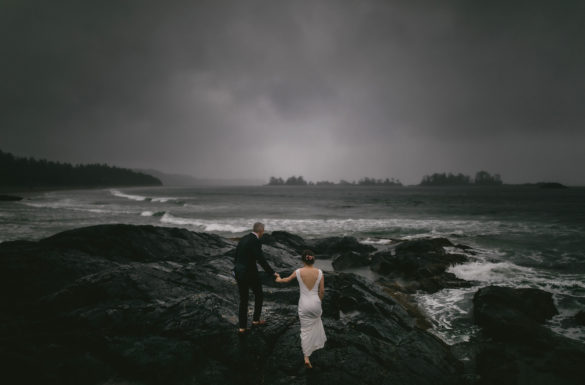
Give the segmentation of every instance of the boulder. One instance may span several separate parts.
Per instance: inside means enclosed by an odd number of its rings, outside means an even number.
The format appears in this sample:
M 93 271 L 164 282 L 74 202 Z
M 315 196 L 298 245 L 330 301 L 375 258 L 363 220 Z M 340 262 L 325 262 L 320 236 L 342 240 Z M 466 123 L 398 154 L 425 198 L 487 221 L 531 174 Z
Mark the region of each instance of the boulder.
M 552 298 L 552 294 L 538 289 L 530 288 L 517 289 L 497 286 L 490 286 L 479 289 L 473 297 L 475 323 L 483 328 L 484 332 L 492 336 L 507 338 L 520 338 L 532 335 L 535 330 L 540 328 L 543 323 L 558 313 Z
M 585 311 L 581 310 L 575 314 L 574 317 L 573 317 L 576 324 L 581 326 L 585 326 Z
M 310 244 L 310 248 L 321 257 L 326 254 L 330 256 L 347 252 L 368 253 L 376 250 L 376 248 L 370 245 L 360 243 L 355 237 L 347 236 L 342 237 L 331 237 L 313 240 Z
M 309 249 L 304 239 L 297 235 L 284 231 L 274 231 L 269 234 L 264 234 L 262 238 L 262 244 L 269 245 L 275 247 L 282 247 L 294 250 L 296 253 L 301 254 L 305 249 Z
M 409 254 L 414 255 L 444 255 L 445 253 L 444 247 L 450 246 L 452 247 L 453 245 L 448 239 L 444 238 L 426 238 L 422 239 L 409 240 L 401 243 L 396 246 L 396 254 L 407 255 Z
M 370 262 L 369 258 L 367 254 L 361 254 L 353 251 L 349 251 L 340 254 L 333 258 L 332 265 L 335 270 L 342 270 L 359 267 L 367 266 Z
M 481 333 L 470 344 L 468 351 L 472 353 L 475 375 L 479 384 L 516 384 L 520 385 L 545 384 L 576 385 L 581 384 L 585 375 L 585 346 L 580 342 L 555 334 L 543 324 L 557 313 L 552 298 L 552 294 L 538 289 L 517 289 L 493 286 L 479 289 L 474 296 L 474 318 L 476 323 L 482 327 Z
M 436 238 L 434 239 L 422 239 L 406 241 L 398 245 L 392 250 L 387 250 L 376 253 L 372 256 L 370 269 L 389 278 L 394 278 L 403 281 L 411 281 L 407 285 L 403 285 L 407 292 L 422 290 L 432 293 L 444 288 L 463 287 L 469 287 L 471 283 L 457 278 L 454 274 L 445 272 L 450 266 L 468 261 L 466 255 L 446 253 L 443 247 L 452 245 L 450 241 L 444 238 Z
M 269 322 L 266 326 L 253 328 L 244 337 L 237 334 L 238 297 L 236 284 L 230 274 L 233 263 L 232 253 L 235 243 L 213 235 L 166 227 L 120 225 L 100 225 L 64 232 L 37 242 L 22 241 L 0 243 L 0 299 L 3 303 L 0 356 L 3 367 L 2 376 L 12 383 L 106 384 L 121 383 L 144 384 L 355 384 L 462 384 L 462 365 L 452 355 L 448 346 L 429 333 L 416 327 L 416 320 L 396 301 L 371 282 L 353 274 L 325 272 L 325 293 L 322 318 L 328 340 L 326 346 L 312 354 L 313 371 L 304 369 L 300 344 L 297 308 L 299 289 L 296 282 L 286 285 L 266 281 L 263 317 Z M 269 264 L 282 271 L 292 272 L 299 264 L 297 251 L 279 243 L 278 247 L 266 245 L 263 249 Z

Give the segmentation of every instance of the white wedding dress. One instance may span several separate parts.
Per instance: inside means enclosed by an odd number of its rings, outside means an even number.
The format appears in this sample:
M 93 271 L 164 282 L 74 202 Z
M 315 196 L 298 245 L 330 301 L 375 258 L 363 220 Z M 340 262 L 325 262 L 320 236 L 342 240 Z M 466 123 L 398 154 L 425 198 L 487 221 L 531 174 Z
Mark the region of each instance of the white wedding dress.
M 322 311 L 321 304 L 321 300 L 318 294 L 318 289 L 323 273 L 319 268 L 317 280 L 310 291 L 301 278 L 300 269 L 296 269 L 296 275 L 300 289 L 300 296 L 298 306 L 298 311 L 301 327 L 300 332 L 302 351 L 306 357 L 310 356 L 312 352 L 318 349 L 323 348 L 326 341 L 326 338 L 321 318 Z

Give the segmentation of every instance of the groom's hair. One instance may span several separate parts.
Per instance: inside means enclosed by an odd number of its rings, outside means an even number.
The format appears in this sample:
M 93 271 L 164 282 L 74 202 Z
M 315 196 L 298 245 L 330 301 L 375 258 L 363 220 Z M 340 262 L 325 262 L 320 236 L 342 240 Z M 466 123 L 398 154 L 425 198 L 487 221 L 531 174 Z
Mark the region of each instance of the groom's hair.
M 302 256 L 301 258 L 303 262 L 309 265 L 315 264 L 314 263 L 315 261 L 314 252 L 308 249 L 307 249 L 303 251 Z M 312 258 L 307 258 L 310 256 Z
M 253 226 L 253 232 L 255 232 L 257 233 L 264 229 L 264 224 L 260 222 L 255 222 Z

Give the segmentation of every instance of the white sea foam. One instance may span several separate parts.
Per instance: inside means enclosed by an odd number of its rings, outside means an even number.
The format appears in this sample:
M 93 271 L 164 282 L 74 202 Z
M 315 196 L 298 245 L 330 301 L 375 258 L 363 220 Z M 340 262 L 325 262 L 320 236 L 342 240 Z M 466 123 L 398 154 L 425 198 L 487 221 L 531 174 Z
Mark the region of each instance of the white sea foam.
M 147 201 L 164 203 L 167 202 L 180 200 L 176 197 L 150 197 L 139 195 L 130 194 L 124 193 L 116 189 L 111 189 L 110 192 L 113 196 L 115 196 L 132 200 L 139 201 Z
M 364 244 L 379 245 L 387 245 L 392 243 L 392 240 L 388 239 L 380 239 L 366 238 L 365 240 L 359 241 Z
M 468 340 L 477 331 L 470 319 L 473 294 L 482 286 L 495 285 L 516 288 L 533 287 L 552 293 L 561 314 L 548 324 L 555 332 L 577 340 L 585 340 L 585 332 L 568 328 L 562 326 L 563 320 L 574 314 L 575 309 L 565 309 L 559 299 L 569 297 L 574 299 L 585 298 L 585 274 L 563 274 L 551 272 L 533 267 L 521 266 L 505 260 L 508 256 L 502 251 L 495 249 L 484 249 L 476 247 L 475 251 L 480 253 L 476 256 L 470 256 L 471 262 L 450 267 L 448 271 L 454 274 L 459 278 L 479 284 L 470 288 L 445 289 L 433 294 L 421 293 L 416 294 L 417 301 L 428 314 L 434 325 L 434 333 L 450 344 Z
M 453 344 L 461 342 L 468 341 L 479 329 L 472 324 L 471 315 L 471 299 L 477 288 L 458 288 L 456 289 L 445 289 L 432 294 L 420 293 L 416 294 L 415 298 L 418 304 L 429 317 L 434 327 L 433 332 L 449 344 Z
M 115 211 L 100 208 L 96 208 L 85 206 L 81 204 L 68 199 L 58 201 L 50 202 L 22 202 L 24 205 L 37 208 L 63 209 L 68 210 L 85 212 L 98 213 L 112 213 Z
M 322 219 L 304 218 L 300 219 L 278 218 L 257 218 L 266 224 L 270 231 L 279 230 L 284 230 L 304 236 L 347 235 L 358 233 L 379 232 L 379 231 L 400 234 L 402 239 L 411 239 L 442 236 L 449 237 L 466 235 L 468 231 L 480 233 L 493 230 L 494 224 L 471 220 L 441 220 L 419 219 L 389 218 L 342 218 Z M 240 228 L 248 228 L 250 224 L 250 218 L 223 218 L 216 220 L 226 228 L 231 225 L 235 232 L 240 232 Z M 175 224 L 194 225 L 193 220 L 179 217 L 174 217 Z M 205 206 L 199 206 L 198 211 L 202 212 L 207 211 Z M 197 219 L 196 222 L 200 224 L 202 220 Z M 381 244 L 388 241 L 384 239 Z
M 571 295 L 575 294 L 575 289 L 585 291 L 585 274 L 573 274 L 551 273 L 536 268 L 521 266 L 507 261 L 497 262 L 493 262 L 482 260 L 478 260 L 464 264 L 452 266 L 448 270 L 459 278 L 470 281 L 474 281 L 489 285 L 494 284 L 512 287 L 533 287 L 550 292 L 554 294 Z
M 141 201 L 143 201 L 147 199 L 147 197 L 139 195 L 133 195 L 124 193 L 118 190 L 113 189 L 109 191 L 111 192 L 110 193 L 115 196 L 132 200 Z
M 147 210 L 140 213 L 141 216 L 147 216 L 162 217 L 162 216 L 167 213 L 164 211 L 160 211 L 156 212 L 150 211 Z
M 459 278 L 470 281 L 478 281 L 490 284 L 492 283 L 507 282 L 516 277 L 520 274 L 525 276 L 528 268 L 521 267 L 509 262 L 495 262 L 475 261 L 465 264 L 452 266 L 448 271 L 454 274 Z
M 154 197 L 150 199 L 152 200 L 150 201 L 155 202 L 160 202 L 162 203 L 170 201 L 175 201 L 179 199 L 180 198 L 172 197 Z
M 229 223 L 225 223 L 224 221 L 217 221 L 197 219 L 185 218 L 173 216 L 172 214 L 166 213 L 159 219 L 163 223 L 185 226 L 194 227 L 204 231 L 217 232 L 240 233 L 250 229 L 250 225 L 240 226 Z

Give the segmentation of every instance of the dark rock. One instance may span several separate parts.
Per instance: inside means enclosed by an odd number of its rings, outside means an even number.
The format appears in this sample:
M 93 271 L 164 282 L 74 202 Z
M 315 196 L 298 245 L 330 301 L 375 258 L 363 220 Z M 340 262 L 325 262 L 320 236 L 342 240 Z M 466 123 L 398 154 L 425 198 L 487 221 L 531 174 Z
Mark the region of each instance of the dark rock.
M 540 182 L 536 184 L 539 188 L 546 189 L 565 189 L 569 188 L 567 186 L 557 182 Z
M 367 254 L 362 254 L 350 251 L 349 252 L 345 252 L 333 258 L 332 265 L 335 270 L 343 270 L 351 268 L 367 266 L 370 262 L 369 258 Z
M 488 286 L 477 291 L 473 297 L 475 323 L 483 328 L 484 332 L 492 336 L 507 338 L 520 338 L 529 336 L 547 320 L 558 314 L 550 293 L 537 289 L 529 288 L 517 289 L 495 286 Z
M 295 250 L 300 255 L 305 249 L 309 249 L 304 239 L 297 235 L 284 231 L 274 231 L 270 234 L 264 234 L 262 238 L 262 243 L 268 245 L 275 247 L 283 247 Z
M 580 311 L 576 313 L 574 317 L 573 317 L 576 323 L 577 324 L 581 326 L 585 326 L 585 311 L 581 310 Z
M 233 265 L 232 250 L 235 243 L 216 236 L 178 229 L 147 226 L 103 225 L 64 232 L 37 242 L 5 242 L 0 244 L 0 297 L 3 307 L 0 334 L 0 361 L 3 365 L 2 376 L 14 383 L 104 384 L 109 383 L 154 384 L 309 384 L 460 384 L 462 367 L 444 343 L 416 326 L 416 320 L 395 300 L 369 281 L 352 274 L 326 272 L 323 320 L 328 339 L 326 347 L 311 355 L 315 370 L 306 372 L 303 366 L 297 310 L 299 291 L 297 284 L 282 285 L 267 281 L 263 315 L 269 321 L 266 327 L 254 328 L 245 336 L 237 336 L 237 287 L 229 272 Z M 275 246 L 265 245 L 264 250 L 269 263 L 283 271 L 291 272 L 299 266 L 297 251 L 280 243 Z
M 483 328 L 470 351 L 476 351 L 473 355 L 479 384 L 517 384 L 522 385 L 543 384 L 561 384 L 574 385 L 581 384 L 585 375 L 585 346 L 581 343 L 555 334 L 542 324 L 557 313 L 551 294 L 537 289 L 518 289 L 490 286 L 479 290 L 474 297 L 474 321 Z
M 371 260 L 370 269 L 373 271 L 383 275 L 386 275 L 394 271 L 394 268 L 391 262 L 392 258 L 392 254 L 391 250 L 386 252 L 382 252 L 378 253 L 372 255 Z
M 4 195 L 0 194 L 0 201 L 18 201 L 23 200 L 23 198 L 18 196 L 6 195 Z
M 421 255 L 419 254 L 431 255 L 429 254 L 443 255 L 445 254 L 444 247 L 453 246 L 453 245 L 448 239 L 444 238 L 428 238 L 424 239 L 419 239 L 406 241 L 396 246 L 396 253 L 404 255 L 408 254 Z
M 310 247 L 318 254 L 334 255 L 346 252 L 368 253 L 377 250 L 373 246 L 361 243 L 354 237 L 347 236 L 343 237 L 330 237 L 311 241 Z
M 450 241 L 444 238 L 435 238 L 406 241 L 396 246 L 395 250 L 386 250 L 373 255 L 370 267 L 373 271 L 388 277 L 410 282 L 403 286 L 408 292 L 423 290 L 431 293 L 447 287 L 470 287 L 470 283 L 460 279 L 451 273 L 446 272 L 447 268 L 453 265 L 468 261 L 466 255 L 446 253 L 443 247 L 452 245 Z

